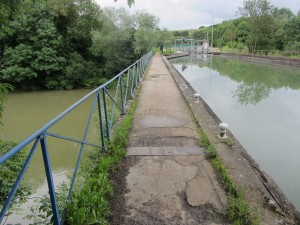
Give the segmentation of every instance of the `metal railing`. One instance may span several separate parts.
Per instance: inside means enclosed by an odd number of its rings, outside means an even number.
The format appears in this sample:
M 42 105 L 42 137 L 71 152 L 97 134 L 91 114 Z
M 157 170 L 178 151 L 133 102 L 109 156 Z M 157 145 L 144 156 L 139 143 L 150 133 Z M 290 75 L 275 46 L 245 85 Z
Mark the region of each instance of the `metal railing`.
M 121 114 L 125 114 L 125 106 L 128 99 L 133 97 L 133 91 L 138 85 L 146 68 L 149 63 L 153 53 L 150 52 L 121 72 L 116 76 L 104 84 L 100 86 L 85 96 L 31 135 L 5 154 L 0 157 L 0 165 L 5 163 L 16 154 L 28 147 L 32 146 L 15 182 L 2 208 L 0 216 L 0 224 L 5 216 L 9 207 L 13 200 L 28 167 L 29 166 L 39 144 L 40 145 L 44 164 L 48 187 L 51 203 L 54 222 L 55 225 L 63 224 L 58 211 L 58 207 L 52 173 L 50 161 L 48 153 L 47 137 L 49 136 L 74 142 L 81 143 L 76 163 L 67 198 L 69 201 L 74 186 L 76 177 L 81 160 L 83 151 L 86 145 L 90 146 L 99 147 L 102 149 L 106 149 L 106 144 L 110 139 L 115 114 L 115 110 L 118 110 Z M 57 123 L 77 107 L 91 97 L 93 98 L 91 109 L 82 140 L 53 133 L 48 131 L 53 125 Z M 92 114 L 93 116 L 96 107 L 99 119 L 99 135 L 101 139 L 101 143 L 99 144 L 87 142 L 87 135 L 91 122 Z M 108 86 L 114 82 L 117 82 L 114 97 L 108 90 Z M 109 110 L 107 103 L 108 98 L 112 103 Z

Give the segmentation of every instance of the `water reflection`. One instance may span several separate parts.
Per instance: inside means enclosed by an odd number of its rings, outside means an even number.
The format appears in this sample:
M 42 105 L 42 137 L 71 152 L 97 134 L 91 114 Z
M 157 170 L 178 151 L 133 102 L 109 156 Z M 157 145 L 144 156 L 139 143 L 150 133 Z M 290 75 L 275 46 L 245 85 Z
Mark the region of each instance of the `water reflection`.
M 233 96 L 238 98 L 238 102 L 245 105 L 249 104 L 253 104 L 254 105 L 261 101 L 269 96 L 271 92 L 271 88 L 269 88 L 266 84 L 262 83 L 257 83 L 250 85 L 244 82 L 242 82 L 234 92 L 234 94 Z
M 233 97 L 235 97 L 240 104 L 246 105 L 250 104 L 254 105 L 269 97 L 273 89 L 287 88 L 296 90 L 300 88 L 300 72 L 299 68 L 295 68 L 275 65 L 264 65 L 252 62 L 247 62 L 225 58 L 219 57 L 212 57 L 205 55 L 191 55 L 188 57 L 175 59 L 171 62 L 182 64 L 181 72 L 184 72 L 188 65 L 198 65 L 199 68 L 209 68 L 212 72 L 216 72 L 221 76 L 225 76 L 238 83 L 236 89 L 232 91 Z
M 172 60 L 172 62 L 177 69 L 201 96 L 218 116 L 223 121 L 228 123 L 232 132 L 255 160 L 259 163 L 261 167 L 271 175 L 287 195 L 292 202 L 300 209 L 300 181 L 298 171 L 300 171 L 300 163 L 299 165 L 300 153 L 299 149 L 300 143 L 299 135 L 300 123 L 300 69 L 287 66 L 278 66 L 267 64 L 250 62 L 230 59 L 222 57 L 216 57 L 197 55 L 192 55 L 188 57 Z M 181 70 L 183 65 L 189 66 L 182 72 Z

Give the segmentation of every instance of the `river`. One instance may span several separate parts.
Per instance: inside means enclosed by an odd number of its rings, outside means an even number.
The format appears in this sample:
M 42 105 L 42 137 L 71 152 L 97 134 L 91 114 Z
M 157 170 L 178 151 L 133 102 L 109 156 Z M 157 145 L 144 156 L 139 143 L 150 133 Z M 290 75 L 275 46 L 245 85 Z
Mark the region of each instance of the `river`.
M 6 108 L 3 114 L 3 126 L 0 131 L 0 139 L 11 139 L 21 141 L 27 137 L 36 130 L 40 128 L 46 123 L 55 117 L 92 90 L 83 89 L 81 90 L 36 91 L 32 92 L 22 92 L 10 93 L 6 104 Z M 58 187 L 62 182 L 66 181 L 68 176 L 72 174 L 77 157 L 80 144 L 72 142 L 60 140 L 48 137 L 48 145 L 51 164 L 54 176 L 55 187 Z M 29 183 L 33 189 L 33 193 L 28 202 L 20 207 L 24 210 L 19 215 L 15 214 L 9 217 L 6 223 L 17 223 L 28 224 L 29 220 L 24 219 L 24 215 L 30 214 L 30 207 L 38 204 L 33 200 L 47 193 L 48 189 L 46 181 L 44 167 L 41 152 L 39 148 L 32 161 L 24 180 Z M 69 114 L 52 128 L 49 131 L 79 139 L 82 139 L 90 112 L 92 99 L 91 98 Z M 90 129 L 88 133 L 87 141 L 91 141 L 95 140 L 97 131 L 96 118 L 94 118 Z
M 191 55 L 187 57 L 170 60 L 176 68 L 202 97 L 222 121 L 229 124 L 229 129 L 246 149 L 251 156 L 258 162 L 263 169 L 269 173 L 296 207 L 300 210 L 300 181 L 299 177 L 300 165 L 300 140 L 299 136 L 300 122 L 300 68 L 278 65 L 265 64 L 254 62 L 230 59 L 218 56 L 200 55 Z

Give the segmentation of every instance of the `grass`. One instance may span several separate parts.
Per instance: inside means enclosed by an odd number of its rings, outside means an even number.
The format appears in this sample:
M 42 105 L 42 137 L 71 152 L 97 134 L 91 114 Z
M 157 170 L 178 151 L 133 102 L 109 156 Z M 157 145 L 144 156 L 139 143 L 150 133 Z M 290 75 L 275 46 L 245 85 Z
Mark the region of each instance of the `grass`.
M 230 177 L 227 170 L 218 155 L 218 153 L 214 144 L 210 142 L 208 137 L 200 127 L 199 132 L 201 139 L 201 146 L 206 149 L 206 156 L 211 162 L 221 182 L 224 186 L 227 195 L 228 201 L 228 209 L 226 214 L 226 218 L 228 219 L 231 224 L 238 225 L 257 225 L 261 223 L 258 217 L 253 218 L 252 213 L 253 211 L 247 203 L 247 202 L 242 191 L 237 188 L 233 181 Z
M 113 194 L 112 182 L 109 177 L 109 173 L 113 171 L 117 164 L 122 160 L 126 153 L 126 149 L 129 138 L 129 133 L 133 119 L 133 114 L 137 104 L 137 97 L 133 102 L 129 110 L 128 114 L 125 115 L 120 126 L 115 129 L 113 138 L 108 145 L 107 151 L 105 154 L 98 149 L 89 155 L 88 159 L 83 167 L 84 174 L 81 177 L 81 181 L 77 184 L 76 189 L 73 193 L 70 201 L 67 205 L 67 215 L 66 224 L 78 225 L 87 224 L 99 224 L 104 225 L 108 224 L 107 219 L 110 213 L 110 205 L 109 201 Z

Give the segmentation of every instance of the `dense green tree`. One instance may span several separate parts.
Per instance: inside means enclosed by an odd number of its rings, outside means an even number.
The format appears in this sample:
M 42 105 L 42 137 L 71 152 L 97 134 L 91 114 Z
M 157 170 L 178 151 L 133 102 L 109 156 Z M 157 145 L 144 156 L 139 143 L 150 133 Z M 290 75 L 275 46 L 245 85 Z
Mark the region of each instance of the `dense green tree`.
M 99 57 L 103 56 L 105 59 L 105 73 L 107 78 L 111 78 L 117 73 L 131 64 L 136 58 L 133 47 L 134 41 L 134 34 L 135 30 L 134 25 L 134 17 L 128 13 L 125 9 L 105 8 L 103 11 L 103 25 L 101 29 L 93 32 L 93 43 L 91 47 L 91 51 L 95 57 Z
M 286 35 L 284 28 L 290 19 L 292 19 L 294 16 L 291 10 L 287 8 L 275 8 L 274 11 L 274 15 L 276 26 L 276 30 L 274 33 L 274 44 L 276 49 L 280 50 L 284 50 Z
M 141 11 L 131 14 L 126 9 L 105 8 L 103 11 L 103 22 L 102 27 L 100 30 L 93 32 L 93 44 L 91 48 L 91 51 L 96 58 L 102 56 L 106 59 L 105 68 L 106 77 L 111 77 L 131 64 L 141 56 L 154 47 L 157 41 L 157 29 L 158 19 L 150 14 Z
M 250 32 L 249 32 L 247 37 L 246 42 L 250 50 L 254 51 L 258 49 L 269 49 L 272 45 L 273 35 L 275 28 L 275 23 L 273 15 L 274 13 L 274 7 L 266 0 L 247 0 L 243 2 L 243 7 L 239 7 L 239 12 L 245 19 L 248 28 Z
M 146 12 L 140 11 L 135 14 L 136 20 L 136 31 L 134 35 L 134 48 L 135 54 L 139 57 L 140 57 L 150 51 L 157 42 L 159 37 L 158 34 L 158 25 L 159 19 L 156 17 Z
M 175 31 L 173 32 L 174 36 L 179 37 L 188 37 L 189 35 L 188 31 Z
M 1 60 L 0 61 L 0 81 L 10 82 L 20 88 L 28 89 L 47 88 L 52 89 L 73 88 L 85 86 L 92 79 L 97 80 L 101 74 L 101 69 L 104 59 L 100 57 L 96 57 L 91 54 L 90 49 L 92 42 L 92 30 L 101 28 L 101 9 L 91 0 L 64 0 L 60 1 L 54 0 L 41 0 L 34 3 L 25 0 L 24 5 L 26 12 L 20 14 L 9 23 L 12 32 L 7 34 L 0 39 L 1 46 L 0 51 Z M 96 86 L 98 82 L 91 82 Z
M 36 3 L 35 5 L 31 4 L 32 8 L 31 14 L 23 14 L 18 17 L 14 24 L 14 30 L 15 46 L 11 46 L 6 48 L 3 54 L 3 63 L 4 67 L 2 70 L 2 80 L 14 83 L 12 84 L 20 85 L 21 83 L 27 87 L 33 78 L 37 80 L 37 85 L 42 85 L 46 76 L 56 72 L 61 71 L 66 60 L 64 57 L 62 57 L 60 52 L 63 46 L 62 38 L 58 33 L 52 20 L 53 16 L 44 5 Z
M 1 120 L 2 118 L 2 114 L 4 110 L 4 106 L 5 102 L 7 99 L 7 95 L 9 90 L 13 90 L 13 86 L 10 85 L 6 83 L 0 83 L 0 125 L 2 124 Z
M 299 33 L 300 27 L 300 17 L 296 16 L 298 17 L 294 17 L 287 22 L 284 27 L 285 39 L 285 50 L 300 51 L 300 31 Z
M 22 0 L 0 0 L 0 39 L 4 33 L 10 33 L 11 31 L 9 26 L 9 22 L 14 18 L 22 7 Z

